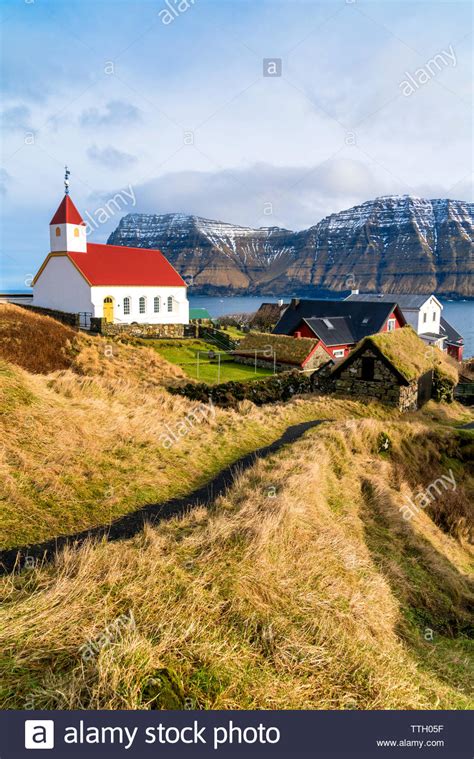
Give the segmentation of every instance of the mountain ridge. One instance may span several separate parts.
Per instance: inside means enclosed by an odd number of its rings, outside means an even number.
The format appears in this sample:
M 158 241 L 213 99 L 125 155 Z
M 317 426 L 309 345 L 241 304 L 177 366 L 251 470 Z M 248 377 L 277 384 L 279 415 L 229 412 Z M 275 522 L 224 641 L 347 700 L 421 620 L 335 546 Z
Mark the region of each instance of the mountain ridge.
M 313 226 L 297 231 L 275 226 L 254 228 L 182 213 L 166 214 L 127 214 L 107 240 L 111 244 L 160 249 L 191 286 L 195 295 L 255 294 L 276 296 L 292 294 L 309 295 L 324 291 L 342 291 L 355 288 L 371 291 L 428 293 L 435 291 L 442 295 L 458 297 L 474 297 L 474 203 L 448 199 L 426 199 L 412 195 L 395 196 L 389 194 L 325 217 Z

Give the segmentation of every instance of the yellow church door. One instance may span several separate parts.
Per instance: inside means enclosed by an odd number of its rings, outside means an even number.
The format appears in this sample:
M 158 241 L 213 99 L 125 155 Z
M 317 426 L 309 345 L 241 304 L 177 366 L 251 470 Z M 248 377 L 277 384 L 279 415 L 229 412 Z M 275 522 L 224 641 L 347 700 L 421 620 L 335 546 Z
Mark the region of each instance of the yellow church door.
M 113 301 L 112 297 L 105 297 L 103 304 L 103 317 L 107 322 L 114 323 L 114 308 Z

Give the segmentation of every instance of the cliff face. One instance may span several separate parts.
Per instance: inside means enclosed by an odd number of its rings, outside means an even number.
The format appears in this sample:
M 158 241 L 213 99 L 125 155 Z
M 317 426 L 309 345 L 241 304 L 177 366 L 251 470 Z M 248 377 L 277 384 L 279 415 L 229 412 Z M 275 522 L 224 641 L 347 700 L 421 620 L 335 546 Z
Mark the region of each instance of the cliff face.
M 140 247 L 159 248 L 194 289 L 195 294 L 266 294 L 271 295 L 310 294 L 318 290 L 345 290 L 357 287 L 365 291 L 378 291 L 427 293 L 435 291 L 440 294 L 474 297 L 474 204 L 450 200 L 428 200 L 407 196 L 382 197 L 328 217 L 306 230 L 296 232 L 276 227 L 253 229 L 180 214 L 155 215 L 131 214 L 125 216 L 109 238 L 108 243 Z

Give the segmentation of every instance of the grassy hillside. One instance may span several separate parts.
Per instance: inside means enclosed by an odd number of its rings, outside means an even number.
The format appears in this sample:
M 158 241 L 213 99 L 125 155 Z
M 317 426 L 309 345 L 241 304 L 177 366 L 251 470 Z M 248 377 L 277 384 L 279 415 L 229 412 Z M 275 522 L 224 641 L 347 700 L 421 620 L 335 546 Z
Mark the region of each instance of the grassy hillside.
M 410 521 L 404 521 L 400 508 L 406 495 L 414 496 L 413 482 L 422 482 L 428 465 L 438 475 L 444 455 L 458 467 L 457 499 L 467 508 L 472 480 L 462 466 L 472 442 L 446 429 L 434 434 L 422 420 L 411 425 L 370 419 L 326 425 L 242 475 L 228 494 L 212 506 L 149 529 L 127 542 L 91 545 L 64 553 L 57 564 L 3 580 L 3 609 L 0 616 L 0 649 L 3 653 L 3 707 L 22 708 L 29 702 L 37 708 L 404 708 L 472 708 L 472 645 L 468 638 L 472 623 L 473 590 L 468 578 L 473 556 L 463 535 L 456 538 L 436 525 L 429 513 L 422 511 Z M 379 452 L 382 433 L 390 438 L 390 451 Z M 419 462 L 405 454 L 421 452 Z
M 222 468 L 245 454 L 278 438 L 288 425 L 309 419 L 362 416 L 369 413 L 362 403 L 332 401 L 330 410 L 324 399 L 302 400 L 258 408 L 247 402 L 234 411 L 210 407 L 202 421 L 193 425 L 171 448 L 167 448 L 170 430 L 176 432 L 200 405 L 179 396 L 171 396 L 161 385 L 161 378 L 145 371 L 146 355 L 140 356 L 140 348 L 116 361 L 100 357 L 94 348 L 87 347 L 78 359 L 85 374 L 79 375 L 75 371 L 58 372 L 45 376 L 31 375 L 5 363 L 0 365 L 0 432 L 3 446 L 0 455 L 0 548 L 22 545 L 106 523 L 143 505 L 185 494 L 207 481 Z M 392 413 L 373 405 L 373 415 L 388 416 Z M 146 375 L 139 380 L 133 373 Z M 156 360 L 152 351 L 150 361 Z
M 38 541 L 108 521 L 145 503 L 187 493 L 244 453 L 277 438 L 288 424 L 315 418 L 332 420 L 241 474 L 224 497 L 185 516 L 143 531 L 128 541 L 91 543 L 62 552 L 53 564 L 33 567 L 0 579 L 0 708 L 472 708 L 472 563 L 473 433 L 459 431 L 455 426 L 473 419 L 472 411 L 457 405 L 428 404 L 423 411 L 403 416 L 382 406 L 315 396 L 258 408 L 246 401 L 235 411 L 216 409 L 169 448 L 163 446 L 163 430 L 177 429 L 196 404 L 166 392 L 164 385 L 182 380 L 183 372 L 149 349 L 78 335 L 69 367 L 32 373 L 11 360 L 0 363 L 0 482 L 2 547 Z M 406 521 L 402 508 L 448 471 L 456 483 Z
M 0 432 L 2 439 L 0 458 L 0 549 L 43 540 L 108 522 L 144 504 L 185 494 L 208 480 L 218 471 L 244 454 L 279 437 L 288 425 L 307 419 L 366 415 L 367 411 L 362 403 L 333 402 L 329 410 L 326 401 L 316 398 L 309 402 L 301 400 L 258 409 L 248 402 L 236 412 L 212 408 L 202 422 L 194 424 L 169 450 L 165 445 L 170 430 L 176 431 L 196 408 L 196 403 L 171 395 L 162 387 L 184 379 L 184 373 L 150 348 L 125 345 L 101 338 L 78 335 L 70 368 L 43 374 L 32 374 L 9 362 L 0 362 Z M 37 332 L 40 327 L 53 321 L 44 317 L 33 317 Z M 373 405 L 372 414 L 388 416 L 392 413 Z
M 41 316 L 23 308 L 10 304 L 0 304 L 0 359 L 5 359 L 34 373 L 46 373 L 56 370 L 68 368 L 72 365 L 77 351 L 77 333 L 70 328 L 48 317 Z

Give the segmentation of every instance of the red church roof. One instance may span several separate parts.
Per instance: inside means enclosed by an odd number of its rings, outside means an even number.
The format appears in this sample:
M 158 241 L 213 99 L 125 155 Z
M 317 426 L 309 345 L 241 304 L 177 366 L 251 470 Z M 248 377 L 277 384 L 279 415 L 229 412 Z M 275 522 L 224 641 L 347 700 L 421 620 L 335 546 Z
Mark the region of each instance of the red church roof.
M 161 252 L 157 250 L 92 243 L 87 243 L 87 253 L 70 252 L 66 254 L 92 286 L 186 286 L 185 282 Z
M 69 195 L 65 195 L 62 201 L 52 219 L 50 225 L 56 224 L 69 223 L 79 225 L 85 224 L 80 214 L 74 204 Z

